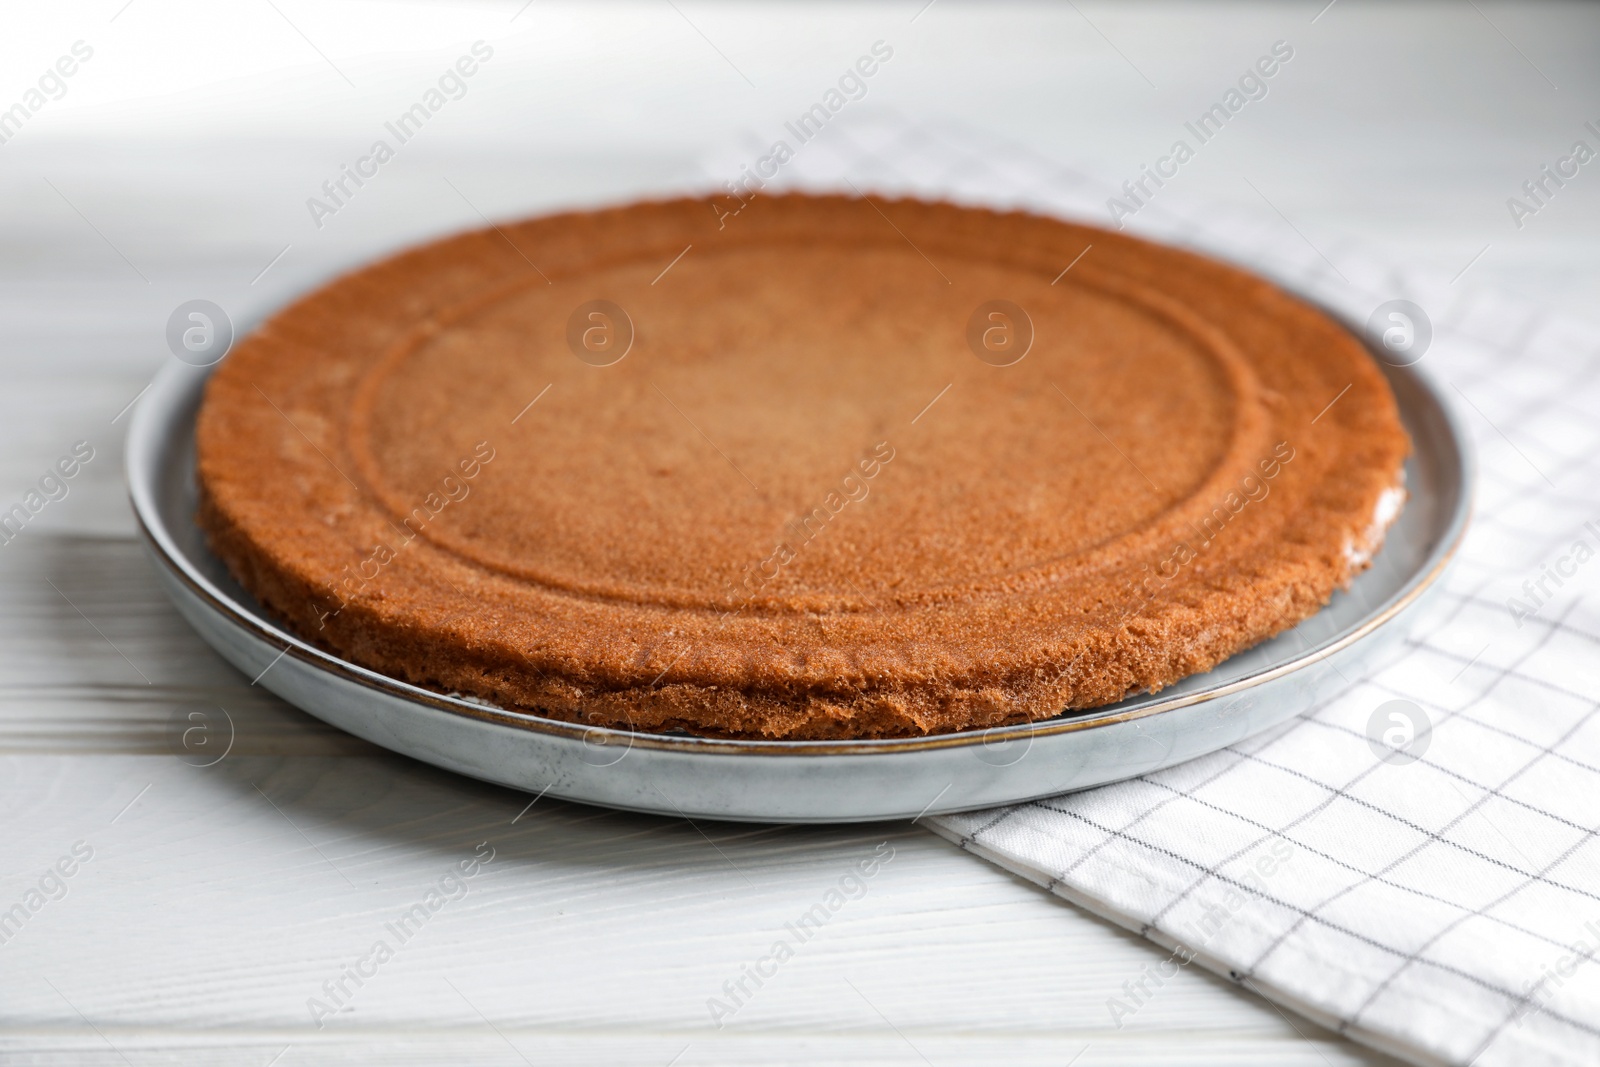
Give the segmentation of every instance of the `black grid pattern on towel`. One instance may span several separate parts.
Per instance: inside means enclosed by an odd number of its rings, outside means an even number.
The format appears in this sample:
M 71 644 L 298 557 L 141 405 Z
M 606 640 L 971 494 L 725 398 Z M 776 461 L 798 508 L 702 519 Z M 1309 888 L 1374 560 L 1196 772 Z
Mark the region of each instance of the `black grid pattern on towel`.
M 1502 1064 L 1600 1062 L 1600 843 L 1600 613 L 1581 596 L 1600 563 L 1555 587 L 1534 616 L 1516 624 L 1506 602 L 1580 539 L 1600 546 L 1600 471 L 1600 329 L 1442 279 L 1402 277 L 1366 249 L 1299 228 L 1241 184 L 1240 208 L 1170 211 L 1171 193 L 1143 207 L 1128 229 L 1239 261 L 1361 322 L 1383 300 L 1404 296 L 1428 309 L 1436 334 L 1424 365 L 1458 405 L 1477 442 L 1480 469 L 1474 525 L 1426 632 L 1411 633 L 1402 656 L 1296 719 L 1205 758 L 1115 785 L 1009 808 L 925 820 L 952 841 L 1155 939 L 1199 950 L 1199 962 L 1328 1024 L 1417 1062 Z M 1065 215 L 1104 225 L 1113 185 L 968 130 L 910 125 L 889 117 L 836 125 L 800 152 L 782 184 L 836 189 L 848 183 L 873 194 L 933 196 Z M 1432 718 L 1430 747 L 1415 764 L 1380 762 L 1368 746 L 1365 723 L 1376 705 L 1397 697 L 1415 702 Z M 1288 846 L 1290 859 L 1262 886 L 1250 863 L 1273 844 Z M 1201 925 L 1231 893 L 1246 901 L 1217 928 Z

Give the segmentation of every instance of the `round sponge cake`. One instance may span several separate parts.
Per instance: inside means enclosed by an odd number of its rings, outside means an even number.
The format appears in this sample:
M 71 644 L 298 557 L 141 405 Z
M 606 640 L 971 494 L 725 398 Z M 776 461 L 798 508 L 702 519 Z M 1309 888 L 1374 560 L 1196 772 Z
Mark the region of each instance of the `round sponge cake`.
M 801 196 L 758 197 L 735 217 L 690 199 L 541 218 L 446 239 L 347 275 L 290 306 L 236 347 L 209 382 L 197 426 L 202 527 L 240 582 L 293 631 L 354 662 L 411 682 L 565 720 L 644 730 L 787 739 L 901 737 L 1035 720 L 1172 684 L 1308 617 L 1370 560 L 1396 507 L 1408 441 L 1383 374 L 1356 338 L 1324 314 L 1255 277 L 1196 255 L 1061 221 L 932 203 Z

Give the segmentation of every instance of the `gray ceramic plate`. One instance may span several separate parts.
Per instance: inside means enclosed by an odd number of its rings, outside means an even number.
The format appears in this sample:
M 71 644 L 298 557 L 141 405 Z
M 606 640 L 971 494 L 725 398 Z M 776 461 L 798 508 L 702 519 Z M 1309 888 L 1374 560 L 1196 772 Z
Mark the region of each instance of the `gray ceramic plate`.
M 1214 751 L 1307 710 L 1363 674 L 1409 625 L 1455 553 L 1469 516 L 1471 475 L 1465 435 L 1435 388 L 1413 370 L 1387 368 L 1416 450 L 1406 467 L 1411 498 L 1371 568 L 1324 610 L 1295 629 L 1165 690 L 1034 724 L 918 739 L 853 742 L 747 742 L 642 734 L 578 726 L 441 695 L 343 661 L 280 630 L 207 549 L 195 523 L 194 422 L 207 370 L 175 362 L 163 369 L 134 413 L 127 454 L 132 503 L 168 594 L 201 636 L 247 676 L 316 717 L 374 743 L 438 766 L 503 785 L 578 801 L 669 815 L 774 822 L 838 822 L 911 817 L 1012 803 L 1133 777 Z

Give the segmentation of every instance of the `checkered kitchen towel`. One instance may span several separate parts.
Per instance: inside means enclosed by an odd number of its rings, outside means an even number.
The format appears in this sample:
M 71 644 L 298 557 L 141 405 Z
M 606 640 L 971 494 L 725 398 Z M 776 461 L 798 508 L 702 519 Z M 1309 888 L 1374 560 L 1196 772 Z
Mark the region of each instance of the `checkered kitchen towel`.
M 1600 570 L 1600 329 L 1459 284 L 1399 276 L 1367 252 L 1320 237 L 1316 248 L 1272 207 L 1178 217 L 1154 199 L 1129 221 L 1129 230 L 1241 261 L 1359 322 L 1390 298 L 1408 298 L 1428 310 L 1435 334 L 1423 364 L 1457 401 L 1477 439 L 1481 470 L 1475 521 L 1433 620 L 1409 637 L 1408 653 L 1308 714 L 1200 760 L 1122 783 L 1018 806 L 926 820 L 958 845 L 1148 937 L 1167 949 L 1127 987 L 1108 991 L 1107 1024 L 1124 1023 L 1178 968 L 1192 960 L 1326 1025 L 1417 1063 L 1600 1063 L 1600 793 L 1600 605 L 1582 598 Z M 1106 222 L 1111 185 L 968 131 L 871 119 L 833 125 L 784 165 L 777 184 L 949 197 Z M 1402 766 L 1378 759 L 1368 741 L 1368 721 L 1380 704 L 1402 699 L 1422 708 L 1432 727 L 1422 758 Z M 768 147 L 754 139 L 707 164 L 713 178 L 731 177 Z

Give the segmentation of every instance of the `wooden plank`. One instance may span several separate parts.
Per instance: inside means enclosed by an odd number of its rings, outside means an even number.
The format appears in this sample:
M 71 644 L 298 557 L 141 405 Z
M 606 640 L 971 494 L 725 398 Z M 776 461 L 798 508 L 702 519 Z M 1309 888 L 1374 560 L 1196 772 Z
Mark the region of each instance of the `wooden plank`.
M 692 1042 L 695 1062 L 777 1060 L 802 1052 L 876 1062 L 950 1061 L 1006 1054 L 1018 1062 L 1062 1063 L 1092 1041 L 1098 1062 L 1177 1062 L 1201 1044 L 1228 1062 L 1375 1062 L 1336 1040 L 1303 1041 L 1271 1008 L 1202 973 L 1180 973 L 1118 1031 L 1105 1006 L 1107 995 L 1156 960 L 1145 943 L 1081 913 L 905 824 L 828 828 L 698 825 L 530 798 L 393 757 L 239 756 L 201 770 L 165 756 L 0 756 L 8 866 L 0 882 L 0 909 L 25 900 L 47 869 L 77 848 L 93 855 L 0 946 L 0 1034 L 20 1057 L 94 1050 L 86 1018 L 115 1044 L 164 1056 L 190 1041 L 270 1053 L 292 1042 L 300 1062 L 334 1062 L 402 1037 L 436 1048 L 458 1040 L 493 1052 L 485 1017 L 529 1056 L 660 1064 Z M 726 988 L 783 938 L 794 950 L 762 984 L 737 997 Z M 788 927 L 841 886 L 852 896 L 803 942 Z M 845 877 L 871 856 L 882 860 L 858 891 Z M 345 973 L 365 958 L 369 974 L 358 987 Z M 466 878 L 451 878 L 474 855 L 487 859 Z M 714 1022 L 713 997 L 735 1009 Z

